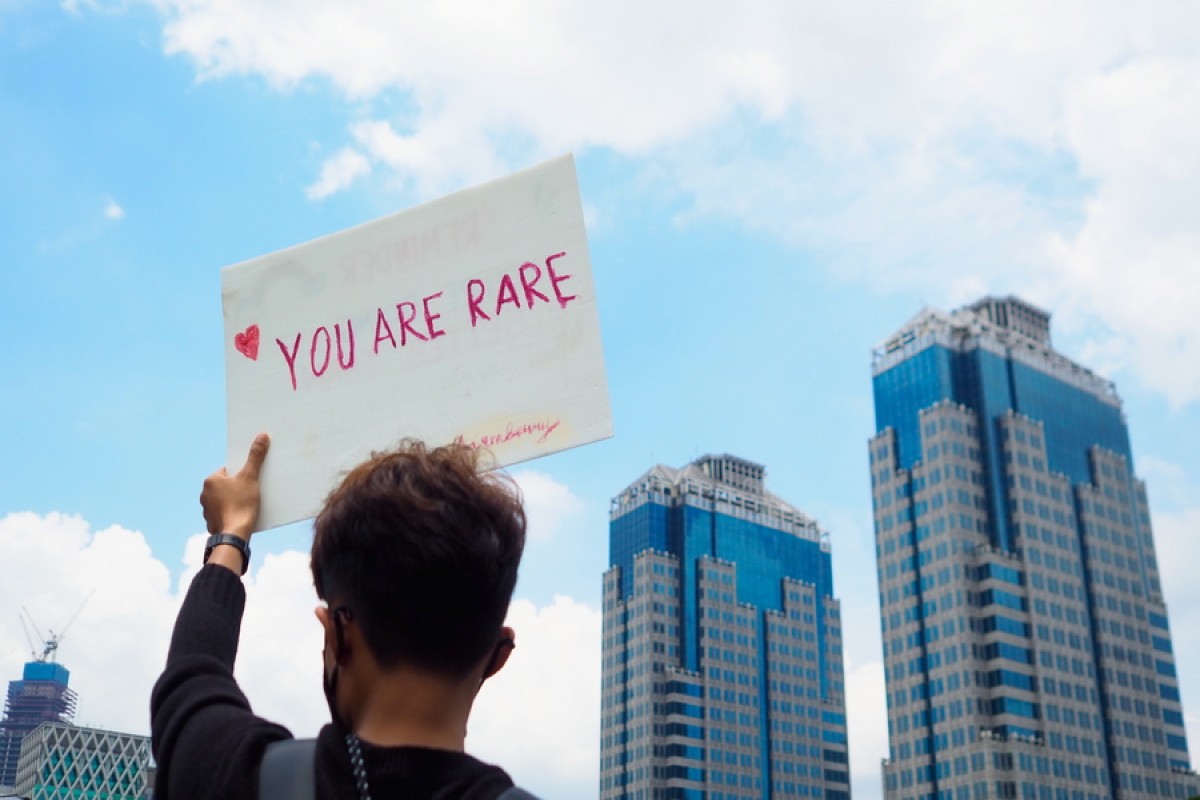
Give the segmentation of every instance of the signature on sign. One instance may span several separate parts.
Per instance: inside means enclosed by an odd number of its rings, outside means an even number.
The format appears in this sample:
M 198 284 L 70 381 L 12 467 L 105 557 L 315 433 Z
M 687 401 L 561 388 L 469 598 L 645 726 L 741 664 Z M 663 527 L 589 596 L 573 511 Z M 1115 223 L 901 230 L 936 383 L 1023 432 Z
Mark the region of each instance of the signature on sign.
M 502 432 L 485 434 L 467 441 L 461 434 L 455 440 L 455 444 L 465 444 L 473 449 L 497 447 L 518 440 L 532 437 L 536 437 L 534 441 L 539 444 L 543 442 L 561 426 L 561 418 L 549 418 L 526 423 L 515 424 L 510 422 Z

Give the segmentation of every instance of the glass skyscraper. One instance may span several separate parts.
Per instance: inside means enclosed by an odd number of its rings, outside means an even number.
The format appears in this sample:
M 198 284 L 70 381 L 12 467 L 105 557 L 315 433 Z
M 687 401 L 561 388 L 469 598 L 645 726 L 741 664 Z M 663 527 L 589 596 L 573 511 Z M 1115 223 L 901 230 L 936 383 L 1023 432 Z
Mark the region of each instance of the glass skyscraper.
M 885 797 L 908 800 L 1085 800 L 1189 797 L 1199 790 L 1189 759 L 1179 687 L 1143 481 L 1137 478 L 1121 403 L 1112 384 L 1052 349 L 1048 314 L 1018 299 L 990 297 L 950 314 L 927 308 L 876 349 L 872 362 L 877 433 L 869 444 L 888 708 L 889 756 L 883 767 Z
M 657 465 L 613 499 L 610 526 L 610 567 L 603 577 L 603 645 L 600 798 L 813 798 L 849 800 L 849 777 L 839 601 L 834 598 L 828 536 L 809 517 L 764 489 L 763 466 L 726 455 L 706 456 L 679 470 Z

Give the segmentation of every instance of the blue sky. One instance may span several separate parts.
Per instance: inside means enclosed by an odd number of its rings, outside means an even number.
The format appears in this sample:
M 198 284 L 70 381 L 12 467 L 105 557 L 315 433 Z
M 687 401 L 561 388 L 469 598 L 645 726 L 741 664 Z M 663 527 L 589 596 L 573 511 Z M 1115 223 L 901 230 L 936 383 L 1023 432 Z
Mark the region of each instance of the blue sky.
M 179 587 L 196 566 L 199 481 L 224 460 L 224 376 L 219 269 L 571 151 L 578 159 L 617 437 L 517 467 L 535 524 L 513 616 L 526 623 L 523 656 L 480 708 L 476 746 L 554 797 L 594 797 L 599 665 L 599 583 L 607 562 L 607 501 L 656 462 L 677 467 L 706 452 L 731 452 L 767 465 L 767 485 L 830 529 L 839 594 L 845 606 L 855 793 L 878 796 L 878 760 L 886 751 L 865 440 L 873 433 L 870 349 L 926 304 L 950 309 L 986 293 L 1016 293 L 1052 311 L 1056 347 L 1117 381 L 1130 425 L 1138 473 L 1148 481 L 1194 748 L 1200 736 L 1200 591 L 1188 580 L 1200 567 L 1200 317 L 1200 150 L 1200 19 L 1188 4 L 1020 4 L 750 3 L 733 17 L 727 6 L 505 2 L 466 12 L 425 4 L 178 0 L 50 3 L 0 0 L 0 669 L 14 677 L 28 651 L 16 614 L 25 605 L 44 628 L 62 624 L 92 588 L 97 589 L 60 651 L 80 691 L 82 720 L 145 730 L 144 697 L 160 663 Z M 303 556 L 309 529 L 299 525 L 257 537 L 254 581 L 241 669 L 252 695 L 302 733 L 320 720 L 315 658 L 282 635 L 311 636 Z M 555 771 L 505 746 L 504 714 L 522 715 L 541 734 L 522 749 L 549 752 Z

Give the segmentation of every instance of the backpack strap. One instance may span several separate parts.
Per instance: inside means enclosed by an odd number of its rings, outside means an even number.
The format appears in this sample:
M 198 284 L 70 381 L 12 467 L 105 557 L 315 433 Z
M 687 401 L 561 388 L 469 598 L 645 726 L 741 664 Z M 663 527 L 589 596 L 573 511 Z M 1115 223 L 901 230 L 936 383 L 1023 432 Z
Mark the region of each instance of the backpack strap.
M 271 743 L 266 749 L 260 766 L 258 788 L 258 800 L 315 800 L 314 769 L 315 752 L 317 739 L 309 738 L 283 740 Z M 538 800 L 534 795 L 514 785 L 503 792 L 496 800 Z
M 266 749 L 260 766 L 258 788 L 258 800 L 312 800 L 315 796 L 314 776 L 315 738 L 281 740 L 270 744 Z

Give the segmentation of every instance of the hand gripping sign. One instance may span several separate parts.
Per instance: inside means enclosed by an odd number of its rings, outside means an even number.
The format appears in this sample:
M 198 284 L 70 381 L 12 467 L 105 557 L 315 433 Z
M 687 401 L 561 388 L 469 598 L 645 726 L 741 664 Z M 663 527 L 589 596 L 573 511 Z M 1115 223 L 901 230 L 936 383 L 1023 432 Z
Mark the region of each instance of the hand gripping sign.
M 489 449 L 502 466 L 609 437 L 612 427 L 593 282 L 573 157 L 565 156 L 499 180 L 300 245 L 222 269 L 228 415 L 227 464 L 240 464 L 255 434 L 264 430 L 272 435 L 271 451 L 262 473 L 264 501 L 258 524 L 260 530 L 312 517 L 342 472 L 409 435 L 435 445 L 457 441 Z

